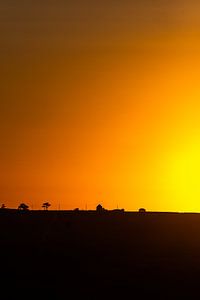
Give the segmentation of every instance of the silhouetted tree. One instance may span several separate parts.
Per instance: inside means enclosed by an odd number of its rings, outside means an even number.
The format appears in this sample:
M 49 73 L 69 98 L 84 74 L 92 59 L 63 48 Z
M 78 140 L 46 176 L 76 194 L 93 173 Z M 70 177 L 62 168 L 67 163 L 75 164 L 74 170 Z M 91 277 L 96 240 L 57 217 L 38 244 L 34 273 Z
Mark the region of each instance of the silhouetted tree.
M 26 211 L 29 210 L 29 206 L 27 204 L 23 203 L 21 203 L 18 207 L 19 211 L 20 210 Z
M 2 204 L 1 207 L 1 209 L 5 209 L 6 208 L 5 204 Z
M 43 203 L 42 208 L 44 208 L 44 210 L 48 210 L 48 208 L 52 205 L 48 202 L 44 202 L 46 203 Z

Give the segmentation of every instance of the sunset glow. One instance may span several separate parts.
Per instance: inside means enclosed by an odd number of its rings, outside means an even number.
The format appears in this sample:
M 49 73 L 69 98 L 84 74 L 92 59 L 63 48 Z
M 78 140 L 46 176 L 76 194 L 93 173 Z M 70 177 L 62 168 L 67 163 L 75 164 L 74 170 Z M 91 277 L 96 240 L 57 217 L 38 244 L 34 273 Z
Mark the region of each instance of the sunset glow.
M 75 207 L 93 209 L 100 203 L 107 208 L 121 207 L 127 210 L 137 210 L 140 206 L 152 211 L 189 211 L 200 212 L 200 87 L 199 83 L 200 75 L 199 9 L 200 5 L 197 1 L 167 1 L 167 5 L 157 0 L 155 6 L 149 6 L 148 1 L 123 1 L 119 4 L 105 1 L 77 1 L 37 1 L 14 5 L 14 1 L 1 1 L 1 36 L 0 45 L 1 49 L 0 62 L 1 66 L 0 119 L 0 202 L 5 203 L 7 207 L 17 207 L 20 202 L 25 202 L 35 209 L 40 209 L 43 201 L 50 201 L 52 209 L 74 209 Z

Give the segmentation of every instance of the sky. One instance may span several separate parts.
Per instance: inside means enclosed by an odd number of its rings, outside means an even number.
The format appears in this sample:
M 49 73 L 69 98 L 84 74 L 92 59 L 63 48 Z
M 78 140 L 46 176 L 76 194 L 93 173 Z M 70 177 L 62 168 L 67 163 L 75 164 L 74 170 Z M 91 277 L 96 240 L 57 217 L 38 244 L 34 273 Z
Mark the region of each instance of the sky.
M 81 209 L 94 209 L 98 203 L 109 209 L 118 207 L 127 210 L 138 210 L 141 206 L 151 211 L 189 211 L 200 212 L 200 87 L 199 83 L 200 73 L 200 3 L 196 0 L 139 0 L 100 0 L 65 0 L 1 0 L 0 6 L 0 204 L 5 203 L 7 207 L 15 208 L 23 201 L 33 209 L 40 209 L 43 202 L 50 201 L 52 209 L 73 209 L 77 207 Z

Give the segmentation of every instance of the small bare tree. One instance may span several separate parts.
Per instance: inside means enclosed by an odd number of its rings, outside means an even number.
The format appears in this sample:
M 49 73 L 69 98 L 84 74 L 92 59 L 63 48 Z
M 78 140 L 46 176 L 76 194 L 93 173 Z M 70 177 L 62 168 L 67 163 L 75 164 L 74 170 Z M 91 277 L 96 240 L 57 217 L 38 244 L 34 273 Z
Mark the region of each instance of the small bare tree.
M 49 202 L 45 202 L 44 204 L 43 202 L 42 208 L 44 208 L 44 210 L 48 210 L 51 205 Z

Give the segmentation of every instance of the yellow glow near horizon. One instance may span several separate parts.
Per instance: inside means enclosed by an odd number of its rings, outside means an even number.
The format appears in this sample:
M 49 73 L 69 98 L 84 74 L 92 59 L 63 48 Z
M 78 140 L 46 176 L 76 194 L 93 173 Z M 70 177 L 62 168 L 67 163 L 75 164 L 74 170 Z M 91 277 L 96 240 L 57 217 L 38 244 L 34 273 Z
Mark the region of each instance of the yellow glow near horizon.
M 200 141 L 192 141 L 189 139 L 180 145 L 178 144 L 176 148 L 170 153 L 169 151 L 166 161 L 166 167 L 164 177 L 163 188 L 174 210 L 178 207 L 180 211 L 200 211 L 200 154 Z

